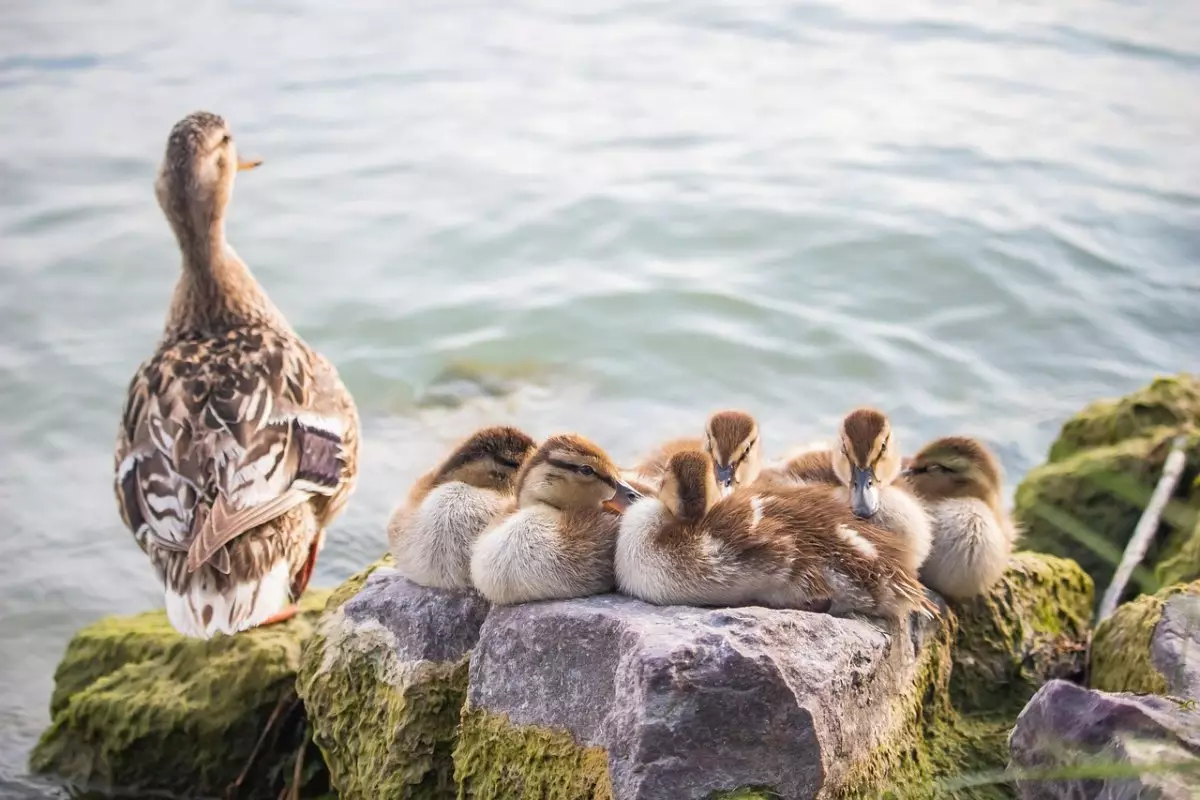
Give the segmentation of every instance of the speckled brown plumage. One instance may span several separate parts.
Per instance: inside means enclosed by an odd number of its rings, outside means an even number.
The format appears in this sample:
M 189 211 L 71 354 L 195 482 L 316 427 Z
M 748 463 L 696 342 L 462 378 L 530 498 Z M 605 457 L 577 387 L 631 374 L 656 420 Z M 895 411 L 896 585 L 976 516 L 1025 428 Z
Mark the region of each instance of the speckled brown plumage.
M 355 482 L 358 447 L 358 420 L 354 403 L 331 363 L 309 348 L 292 329 L 224 239 L 223 216 L 239 161 L 223 119 L 200 111 L 184 119 L 172 130 L 156 189 L 160 204 L 179 241 L 184 263 L 156 352 L 138 368 L 129 386 L 117 438 L 115 489 L 122 518 L 164 582 L 170 619 L 182 632 L 203 637 L 220 630 L 230 632 L 261 623 L 304 590 L 326 525 L 343 509 Z

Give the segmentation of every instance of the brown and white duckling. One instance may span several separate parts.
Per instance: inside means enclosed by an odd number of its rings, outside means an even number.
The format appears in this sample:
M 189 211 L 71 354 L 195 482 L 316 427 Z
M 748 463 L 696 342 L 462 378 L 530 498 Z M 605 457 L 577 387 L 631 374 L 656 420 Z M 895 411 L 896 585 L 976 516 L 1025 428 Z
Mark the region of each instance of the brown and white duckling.
M 1016 529 L 1001 504 L 1003 474 L 999 463 L 982 443 L 970 437 L 955 436 L 937 439 L 920 450 L 905 471 L 903 480 L 925 504 L 933 524 L 933 547 L 921 570 L 922 580 L 931 588 L 950 598 L 965 599 L 985 592 L 1000 579 L 1006 568 L 1016 537 Z
M 516 477 L 521 466 L 537 446 L 528 435 L 512 427 L 489 427 L 476 432 L 457 447 L 441 465 L 421 477 L 412 487 L 406 500 L 393 514 L 388 524 L 389 545 L 397 571 L 418 584 L 447 589 L 470 588 L 470 548 L 477 536 L 502 512 L 510 506 L 515 495 Z
M 619 476 L 620 472 L 601 448 L 579 435 L 557 435 L 547 439 L 525 463 L 516 479 L 516 506 L 496 521 L 474 541 L 469 569 L 473 585 L 491 602 L 506 605 L 545 599 L 561 599 L 605 592 L 613 587 L 613 553 L 620 511 L 641 495 Z
M 153 355 L 138 368 L 129 386 L 116 444 L 114 489 L 122 517 L 162 583 L 167 616 L 173 627 L 185 635 L 206 638 L 288 619 L 307 586 L 327 528 L 345 506 L 357 476 L 359 424 L 354 402 L 334 367 L 294 331 L 226 239 L 225 220 L 236 173 L 260 163 L 241 159 L 227 122 L 213 113 L 195 112 L 173 126 L 156 183 L 157 199 L 178 241 L 183 262 L 163 330 Z
M 849 506 L 857 517 L 866 519 L 906 540 L 906 549 L 910 556 L 909 568 L 916 574 L 928 555 L 932 544 L 932 531 L 929 517 L 920 501 L 902 484 L 897 483 L 902 463 L 901 451 L 886 415 L 872 408 L 859 408 L 849 413 L 843 420 L 839 434 L 839 442 L 830 455 L 833 471 L 848 497 Z
M 871 523 L 857 519 L 830 487 L 802 487 L 762 494 L 747 487 L 722 499 L 711 458 L 697 451 L 677 453 L 670 459 L 658 497 L 639 499 L 622 515 L 615 557 L 618 590 L 651 603 L 725 606 L 752 605 L 902 617 L 915 608 L 934 613 L 914 572 L 906 567 L 911 560 L 904 540 Z
M 741 410 L 724 410 L 712 414 L 707 420 L 703 439 L 688 437 L 669 440 L 647 455 L 629 474 L 632 481 L 642 486 L 656 490 L 661 484 L 670 458 L 677 453 L 702 450 L 712 458 L 716 466 L 717 481 L 722 495 L 727 495 L 739 486 L 748 485 L 756 480 L 762 468 L 761 448 L 758 425 L 753 416 Z

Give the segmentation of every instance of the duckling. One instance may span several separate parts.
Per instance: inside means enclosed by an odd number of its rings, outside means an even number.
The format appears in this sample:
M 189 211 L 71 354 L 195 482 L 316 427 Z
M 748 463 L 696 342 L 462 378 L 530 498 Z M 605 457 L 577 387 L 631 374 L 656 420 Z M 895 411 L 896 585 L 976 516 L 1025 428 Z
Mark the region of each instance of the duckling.
M 941 594 L 954 599 L 965 599 L 985 592 L 999 580 L 1006 568 L 1016 537 L 1016 528 L 1001 506 L 1002 472 L 999 463 L 982 443 L 970 437 L 955 436 L 941 438 L 929 443 L 916 454 L 902 479 L 925 504 L 932 520 L 934 537 L 931 553 L 921 569 L 922 581 Z
M 798 447 L 780 459 L 765 466 L 754 484 L 756 488 L 767 490 L 810 485 L 837 486 L 840 482 L 833 468 L 832 449 L 826 444 L 812 444 Z
M 545 599 L 561 599 L 607 592 L 613 585 L 613 554 L 620 512 L 641 495 L 620 477 L 619 470 L 600 447 L 578 435 L 566 434 L 549 437 L 523 465 L 516 479 L 516 504 L 509 514 L 498 519 L 476 539 L 471 552 L 470 577 L 476 588 L 492 603 L 506 605 Z
M 536 444 L 528 435 L 512 427 L 489 427 L 476 432 L 454 450 L 442 464 L 419 479 L 412 488 L 404 504 L 395 511 L 388 525 L 389 546 L 397 571 L 420 585 L 450 589 L 470 588 L 470 548 L 475 538 L 513 501 L 516 476 L 522 464 L 536 448 Z
M 121 516 L 162 583 L 168 620 L 182 634 L 203 639 L 288 619 L 308 583 L 328 525 L 344 508 L 356 481 L 360 425 L 355 405 L 332 364 L 313 350 L 297 335 L 225 239 L 225 216 L 236 173 L 262 163 L 240 159 L 228 125 L 218 115 L 196 111 L 172 127 L 155 193 L 182 252 L 182 269 L 155 354 L 138 368 L 129 386 L 116 442 L 114 489 Z
M 713 458 L 722 495 L 729 495 L 737 486 L 747 485 L 756 480 L 762 468 L 761 447 L 757 422 L 749 413 L 737 410 L 726 410 L 713 413 L 706 422 L 704 438 L 676 438 L 662 444 L 643 459 L 631 472 L 630 478 L 642 487 L 656 489 L 660 486 L 670 458 L 678 452 L 703 450 Z
M 907 567 L 906 541 L 873 524 L 857 519 L 830 487 L 799 487 L 766 494 L 747 487 L 722 498 L 711 458 L 698 451 L 677 453 L 669 460 L 659 496 L 639 499 L 621 516 L 615 558 L 618 590 L 651 603 L 731 606 L 755 604 L 773 607 L 825 610 L 835 614 L 863 613 L 887 617 L 903 617 L 911 610 L 935 613 L 916 577 Z

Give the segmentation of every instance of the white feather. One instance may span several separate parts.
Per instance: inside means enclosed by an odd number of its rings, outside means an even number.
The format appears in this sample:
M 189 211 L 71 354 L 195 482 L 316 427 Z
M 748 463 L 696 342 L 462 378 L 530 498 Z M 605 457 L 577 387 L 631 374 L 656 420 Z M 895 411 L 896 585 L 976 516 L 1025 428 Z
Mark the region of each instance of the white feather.
M 282 610 L 291 602 L 289 566 L 285 560 L 280 560 L 258 581 L 239 582 L 220 592 L 203 577 L 204 573 L 195 573 L 184 591 L 176 592 L 168 588 L 165 592 L 165 604 L 168 618 L 175 629 L 187 636 L 207 639 L 218 633 L 231 634 L 257 626 Z M 204 622 L 205 608 L 211 609 L 208 622 Z

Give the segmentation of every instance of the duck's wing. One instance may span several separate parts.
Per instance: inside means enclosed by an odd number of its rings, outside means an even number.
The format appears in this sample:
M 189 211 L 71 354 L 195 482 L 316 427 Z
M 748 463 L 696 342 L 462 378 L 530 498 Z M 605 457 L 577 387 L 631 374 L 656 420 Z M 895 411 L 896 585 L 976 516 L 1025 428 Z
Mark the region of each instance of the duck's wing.
M 188 553 L 188 567 L 193 570 L 211 559 L 217 569 L 228 568 L 227 542 L 314 497 L 343 504 L 352 484 L 357 450 L 357 419 L 352 400 L 331 366 L 290 333 L 246 328 L 215 339 L 178 342 L 164 347 L 138 371 L 130 387 L 117 447 L 116 494 L 123 518 L 145 550 L 147 544 Z

